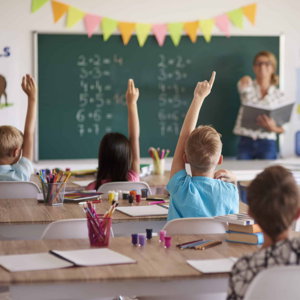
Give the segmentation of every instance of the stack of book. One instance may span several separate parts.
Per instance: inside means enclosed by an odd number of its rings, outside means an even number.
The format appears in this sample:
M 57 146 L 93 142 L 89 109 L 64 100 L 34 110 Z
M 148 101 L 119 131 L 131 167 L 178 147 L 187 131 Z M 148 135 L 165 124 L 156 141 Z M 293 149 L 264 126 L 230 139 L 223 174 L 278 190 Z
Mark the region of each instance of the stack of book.
M 256 222 L 246 213 L 239 213 L 241 214 L 236 214 L 221 216 L 214 217 L 214 220 L 218 222 L 228 222 L 228 228 L 226 242 L 233 242 L 251 244 L 258 245 L 263 243 L 264 239 L 262 231 L 259 225 L 254 223 Z

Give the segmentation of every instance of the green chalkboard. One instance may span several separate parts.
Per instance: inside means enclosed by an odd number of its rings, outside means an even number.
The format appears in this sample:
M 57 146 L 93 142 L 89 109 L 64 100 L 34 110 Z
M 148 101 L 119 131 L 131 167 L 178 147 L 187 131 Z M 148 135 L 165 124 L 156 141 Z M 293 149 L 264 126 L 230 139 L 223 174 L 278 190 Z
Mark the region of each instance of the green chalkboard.
M 39 159 L 80 159 L 97 157 L 99 144 L 103 135 L 107 132 L 119 132 L 127 135 L 127 111 L 125 97 L 128 79 L 132 77 L 140 91 L 140 97 L 138 101 L 141 135 L 140 139 L 141 157 L 147 157 L 149 146 L 171 149 L 170 157 L 173 155 L 183 120 L 193 97 L 193 92 L 197 82 L 209 79 L 213 70 L 217 72 L 216 80 L 212 92 L 203 105 L 199 118 L 199 124 L 212 124 L 222 135 L 224 156 L 236 156 L 237 138 L 232 132 L 240 104 L 236 86 L 238 79 L 245 75 L 254 76 L 252 69 L 252 61 L 255 54 L 262 50 L 270 50 L 279 58 L 279 37 L 232 37 L 214 36 L 208 45 L 200 35 L 194 45 L 187 36 L 183 36 L 178 47 L 174 46 L 168 35 L 163 46 L 159 47 L 154 37 L 149 35 L 144 47 L 140 48 L 134 35 L 125 47 L 119 35 L 111 36 L 107 42 L 103 41 L 102 35 L 96 35 L 89 39 L 86 35 L 38 34 L 37 40 L 38 58 L 38 80 L 39 92 L 38 139 Z

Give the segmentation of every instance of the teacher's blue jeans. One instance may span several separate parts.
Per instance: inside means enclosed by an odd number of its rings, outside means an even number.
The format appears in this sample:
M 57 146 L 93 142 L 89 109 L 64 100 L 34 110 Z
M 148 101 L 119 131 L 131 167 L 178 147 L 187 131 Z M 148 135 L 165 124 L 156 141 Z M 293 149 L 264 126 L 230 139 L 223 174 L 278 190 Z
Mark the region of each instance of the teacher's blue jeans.
M 240 137 L 238 147 L 238 151 L 237 158 L 240 160 L 264 159 L 268 160 L 272 160 L 277 159 L 277 151 L 276 140 L 258 139 L 255 140 L 249 137 L 241 136 Z

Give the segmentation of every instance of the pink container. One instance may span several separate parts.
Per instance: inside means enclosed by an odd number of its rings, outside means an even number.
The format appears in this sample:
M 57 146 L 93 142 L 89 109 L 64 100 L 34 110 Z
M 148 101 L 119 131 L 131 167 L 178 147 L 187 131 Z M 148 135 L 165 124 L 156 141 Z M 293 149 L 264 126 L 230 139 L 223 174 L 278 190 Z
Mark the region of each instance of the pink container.
M 162 230 L 160 231 L 159 232 L 159 242 L 164 242 L 165 241 L 166 231 Z
M 171 237 L 165 237 L 165 248 L 170 248 L 171 246 Z
M 110 234 L 111 228 L 111 223 L 112 219 L 110 218 L 105 218 L 97 216 L 92 218 L 87 218 L 88 230 L 90 242 L 91 246 L 96 246 L 100 247 L 109 245 Z
M 141 202 L 141 195 L 140 194 L 136 194 L 136 202 L 139 203 Z

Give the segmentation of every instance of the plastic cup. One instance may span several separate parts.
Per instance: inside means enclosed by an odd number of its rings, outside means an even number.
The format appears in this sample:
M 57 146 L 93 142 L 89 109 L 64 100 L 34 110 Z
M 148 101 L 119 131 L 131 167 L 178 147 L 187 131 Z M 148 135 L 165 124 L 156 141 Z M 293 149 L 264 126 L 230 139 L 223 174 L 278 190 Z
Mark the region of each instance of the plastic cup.
M 170 248 L 171 246 L 171 237 L 167 237 L 166 235 L 165 240 L 165 248 Z

